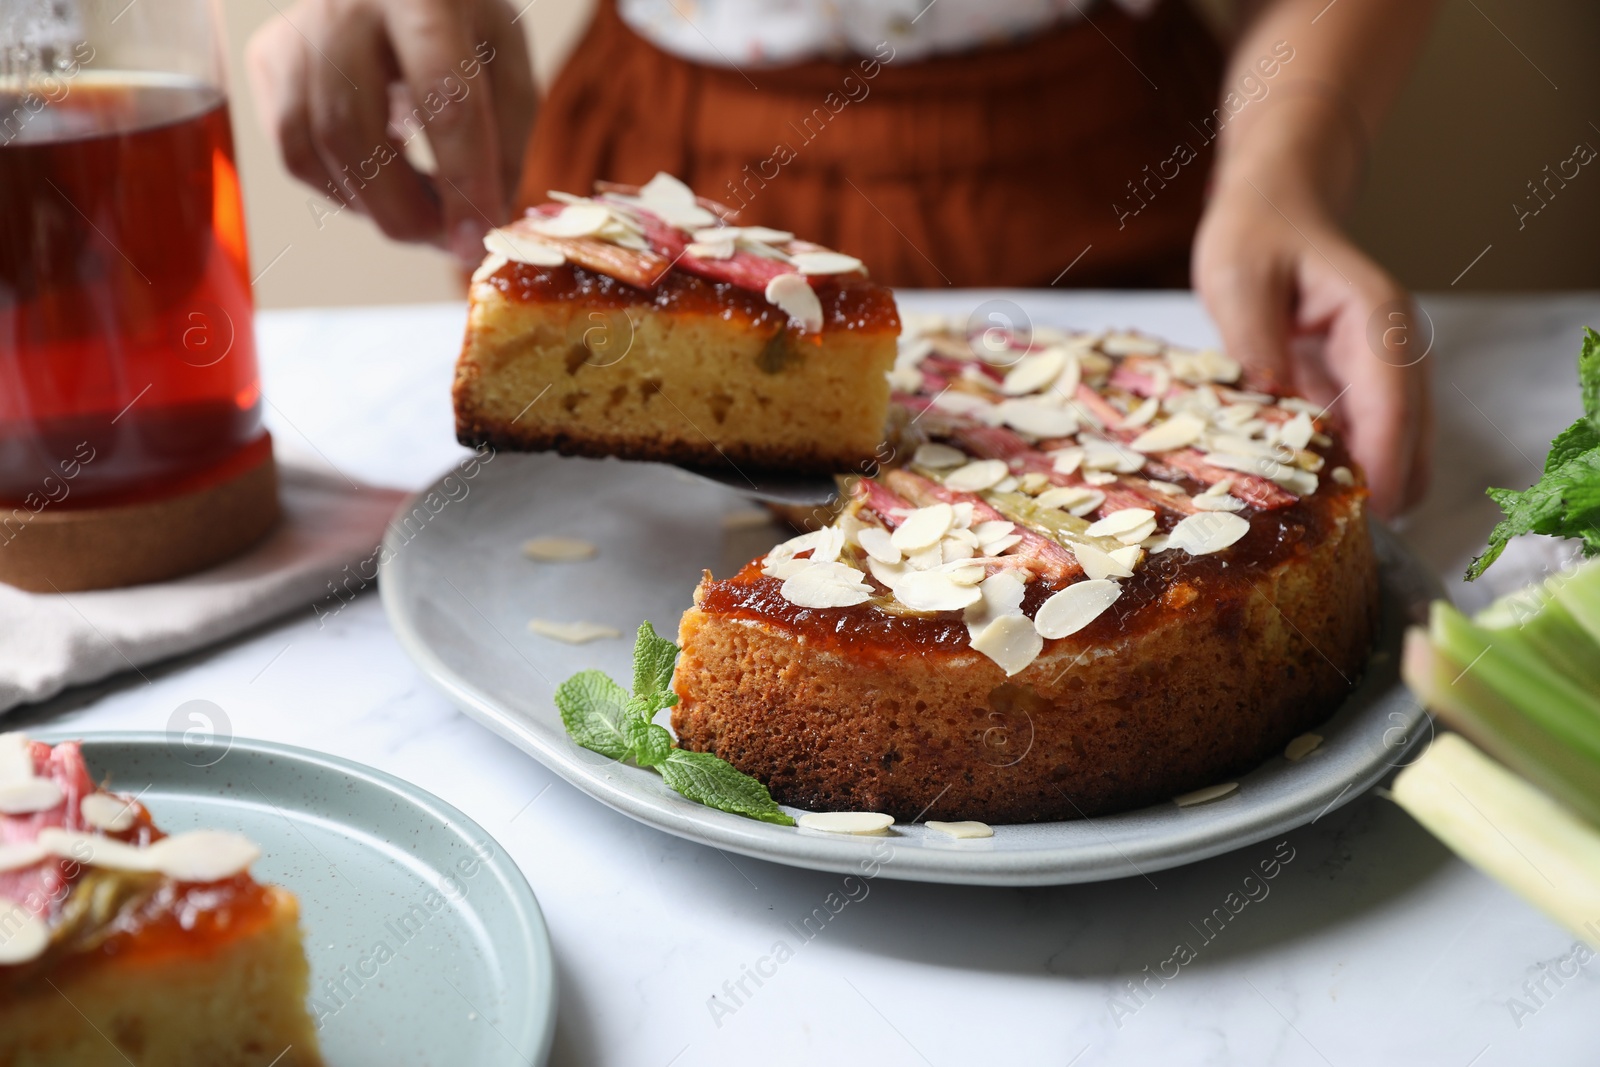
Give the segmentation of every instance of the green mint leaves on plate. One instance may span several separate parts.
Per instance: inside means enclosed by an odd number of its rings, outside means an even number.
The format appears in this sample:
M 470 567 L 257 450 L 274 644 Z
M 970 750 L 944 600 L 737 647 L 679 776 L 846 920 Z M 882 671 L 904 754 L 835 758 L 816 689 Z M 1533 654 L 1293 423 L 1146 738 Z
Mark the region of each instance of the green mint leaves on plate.
M 779 825 L 794 825 L 794 820 L 779 808 L 762 782 L 743 773 L 713 754 L 675 749 L 670 731 L 652 721 L 657 713 L 678 703 L 670 685 L 679 647 L 656 634 L 650 622 L 641 624 L 635 644 L 633 690 L 631 694 L 599 670 L 578 672 L 557 688 L 554 699 L 569 734 L 581 746 L 616 760 L 632 759 L 638 766 L 656 769 L 672 789 L 689 799 L 723 811 Z
M 1494 487 L 1486 491 L 1506 515 L 1492 531 L 1486 552 L 1474 560 L 1467 573 L 1468 581 L 1479 577 L 1500 555 L 1511 538 L 1521 534 L 1534 533 L 1581 539 L 1585 556 L 1600 555 L 1600 335 L 1587 327 L 1578 364 L 1584 415 L 1554 439 L 1540 481 L 1522 492 Z

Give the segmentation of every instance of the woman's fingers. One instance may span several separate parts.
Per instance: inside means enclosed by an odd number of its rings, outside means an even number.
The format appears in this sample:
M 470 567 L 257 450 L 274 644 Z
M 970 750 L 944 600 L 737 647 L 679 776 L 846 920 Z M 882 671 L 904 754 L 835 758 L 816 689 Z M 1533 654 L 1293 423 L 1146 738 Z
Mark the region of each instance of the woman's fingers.
M 418 242 L 438 239 L 441 232 L 441 214 L 423 181 L 389 137 L 389 83 L 393 76 L 382 17 L 372 9 L 356 7 L 344 10 L 330 28 L 319 62 L 312 63 L 309 110 L 312 142 L 337 187 L 337 196 L 371 217 L 385 235 L 397 240 Z
M 484 5 L 490 51 L 481 60 L 492 102 L 500 148 L 502 189 L 508 200 L 514 201 L 519 188 L 525 153 L 537 112 L 538 96 L 526 40 L 519 26 L 513 20 L 514 14 L 506 5 L 497 2 Z
M 505 151 L 520 152 L 522 145 L 502 146 L 494 108 L 492 81 L 481 77 L 467 78 L 468 71 L 481 70 L 483 57 L 497 51 L 487 37 L 479 35 L 471 15 L 474 5 L 442 0 L 409 0 L 386 4 L 386 26 L 403 79 L 414 102 L 428 112 L 427 136 L 436 161 L 434 184 L 442 210 L 444 244 L 468 267 L 482 259 L 482 237 L 489 228 L 507 220 L 511 194 L 503 182 L 502 158 Z
M 253 35 L 245 50 L 245 66 L 260 123 L 278 147 L 284 166 L 295 178 L 328 196 L 332 180 L 312 140 L 309 106 L 308 48 L 287 19 L 272 19 Z

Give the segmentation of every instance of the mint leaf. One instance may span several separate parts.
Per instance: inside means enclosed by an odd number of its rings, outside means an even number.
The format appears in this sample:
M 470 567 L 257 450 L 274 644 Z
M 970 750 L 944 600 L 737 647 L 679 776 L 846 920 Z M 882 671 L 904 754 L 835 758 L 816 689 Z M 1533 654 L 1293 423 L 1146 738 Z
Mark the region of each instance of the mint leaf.
M 646 717 L 663 708 L 675 706 L 678 701 L 670 686 L 674 668 L 680 650 L 674 643 L 657 635 L 651 623 L 647 621 L 639 626 L 634 652 L 634 671 L 633 694 L 635 698 L 644 701 L 649 713 Z
M 1586 327 L 1579 363 L 1579 379 L 1585 415 L 1559 434 L 1552 443 L 1540 480 L 1523 492 L 1491 487 L 1486 493 L 1499 505 L 1505 516 L 1490 534 L 1486 551 L 1469 565 L 1466 578 L 1473 581 L 1493 564 L 1513 537 L 1530 533 L 1581 539 L 1585 555 L 1600 555 L 1600 334 Z
M 569 678 L 556 689 L 554 700 L 568 732 L 578 744 L 613 759 L 621 760 L 629 755 L 631 747 L 624 732 L 626 722 L 637 714 L 629 711 L 629 694 L 599 670 L 586 670 Z
M 556 690 L 555 700 L 567 730 L 578 744 L 616 760 L 631 758 L 638 766 L 656 769 L 672 789 L 692 800 L 720 810 L 779 825 L 794 825 L 794 820 L 782 812 L 761 782 L 714 755 L 674 748 L 670 731 L 650 721 L 656 713 L 679 702 L 670 687 L 679 647 L 656 634 L 648 620 L 639 627 L 634 653 L 634 692 L 630 694 L 600 671 L 586 670 L 568 679 Z
M 658 766 L 666 760 L 672 749 L 673 740 L 669 730 L 648 720 L 636 699 L 630 705 L 631 715 L 624 720 L 623 733 L 628 745 L 629 753 L 638 765 L 645 767 Z
M 768 790 L 760 781 L 739 771 L 730 764 L 713 754 L 673 748 L 666 761 L 658 768 L 669 786 L 687 798 L 717 809 L 778 825 L 794 825 L 794 820 L 782 811 L 772 799 Z

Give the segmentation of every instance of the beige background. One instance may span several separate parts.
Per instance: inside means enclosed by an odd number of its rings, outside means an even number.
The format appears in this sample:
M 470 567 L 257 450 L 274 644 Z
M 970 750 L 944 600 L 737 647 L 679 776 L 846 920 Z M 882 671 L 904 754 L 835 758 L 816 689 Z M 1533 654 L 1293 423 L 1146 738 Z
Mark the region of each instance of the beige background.
M 1536 206 L 1525 185 L 1570 156 L 1581 141 L 1600 148 L 1600 5 L 1591 0 L 1447 0 L 1421 64 L 1374 150 L 1367 188 L 1351 222 L 1358 239 L 1405 282 L 1417 289 L 1599 289 L 1600 165 L 1585 167 L 1520 227 L 1513 203 Z M 259 127 L 243 79 L 239 54 L 251 30 L 289 5 L 286 0 L 227 0 L 237 146 L 242 171 L 259 303 L 265 307 L 452 299 L 459 291 L 453 267 L 440 253 L 386 242 L 366 221 L 347 211 L 318 228 L 309 204 L 314 194 L 287 178 Z M 540 80 L 546 83 L 585 26 L 593 0 L 533 0 L 519 23 L 528 31 Z M 1228 0 L 1202 0 L 1210 8 Z

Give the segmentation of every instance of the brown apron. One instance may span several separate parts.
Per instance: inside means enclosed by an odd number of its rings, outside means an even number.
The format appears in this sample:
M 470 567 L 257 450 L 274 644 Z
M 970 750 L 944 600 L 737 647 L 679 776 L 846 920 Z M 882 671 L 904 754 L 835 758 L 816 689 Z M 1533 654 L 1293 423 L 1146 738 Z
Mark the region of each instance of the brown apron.
M 677 175 L 702 194 L 739 208 L 738 223 L 781 228 L 863 258 L 875 279 L 895 286 L 976 286 L 1175 287 L 1187 285 L 1189 244 L 1198 220 L 1211 159 L 1207 123 L 1220 87 L 1221 52 L 1183 0 L 1166 0 L 1146 19 L 1134 19 L 1113 5 L 1094 5 L 1087 18 L 1017 44 L 915 62 L 896 58 L 887 44 L 874 56 L 741 71 L 698 64 L 663 52 L 624 25 L 610 0 L 602 0 L 592 26 L 550 90 L 529 145 L 520 201 L 542 203 L 549 189 L 586 193 L 597 178 L 640 184 L 660 169 Z

